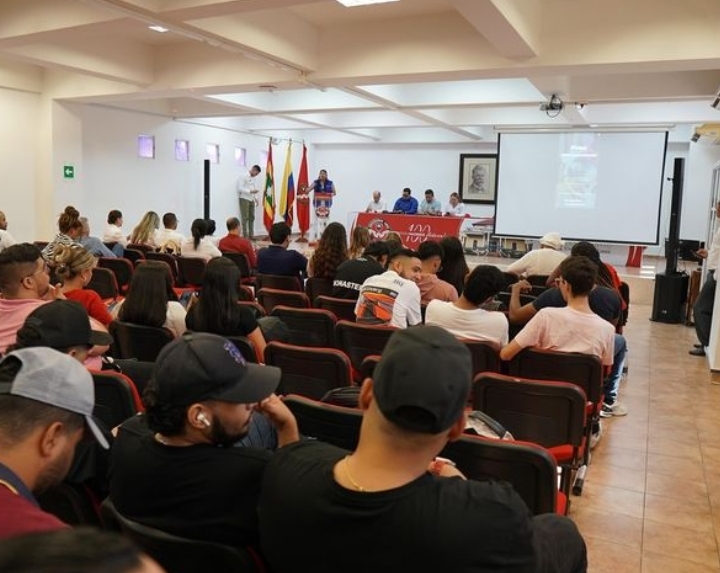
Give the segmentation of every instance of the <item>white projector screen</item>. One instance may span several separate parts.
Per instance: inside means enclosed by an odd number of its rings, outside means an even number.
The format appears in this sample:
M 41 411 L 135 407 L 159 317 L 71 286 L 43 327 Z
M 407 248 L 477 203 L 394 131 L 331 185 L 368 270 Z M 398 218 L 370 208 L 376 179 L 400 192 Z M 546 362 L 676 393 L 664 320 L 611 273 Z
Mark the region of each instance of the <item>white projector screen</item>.
M 659 239 L 659 223 L 667 132 L 572 132 L 568 133 L 522 133 L 502 134 L 499 139 L 499 148 L 495 224 L 495 234 L 503 236 L 539 237 L 550 231 L 558 231 L 564 239 L 635 244 L 657 244 Z

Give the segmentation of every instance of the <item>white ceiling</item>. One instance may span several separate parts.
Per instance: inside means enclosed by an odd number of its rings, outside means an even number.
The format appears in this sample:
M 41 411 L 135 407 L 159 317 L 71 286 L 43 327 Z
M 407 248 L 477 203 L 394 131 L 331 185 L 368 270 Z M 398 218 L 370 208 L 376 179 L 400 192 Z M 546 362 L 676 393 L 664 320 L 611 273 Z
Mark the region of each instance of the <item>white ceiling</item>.
M 61 100 L 84 102 L 227 126 L 247 133 L 307 140 L 314 143 L 474 143 L 494 141 L 498 130 L 517 128 L 550 128 L 679 125 L 684 138 L 689 124 L 720 121 L 720 112 L 710 107 L 720 84 L 720 11 L 715 0 L 411 0 L 349 9 L 332 0 L 13 0 L 0 1 L 0 87 L 36 91 Z M 567 104 L 560 116 L 551 118 L 538 107 L 555 93 Z M 171 30 L 163 35 L 147 28 L 157 23 Z

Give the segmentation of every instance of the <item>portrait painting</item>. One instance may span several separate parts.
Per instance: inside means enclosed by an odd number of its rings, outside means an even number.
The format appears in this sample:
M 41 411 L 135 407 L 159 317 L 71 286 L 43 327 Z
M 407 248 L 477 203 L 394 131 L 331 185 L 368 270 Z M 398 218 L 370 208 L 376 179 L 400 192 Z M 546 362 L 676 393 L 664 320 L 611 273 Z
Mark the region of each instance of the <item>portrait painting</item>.
M 459 191 L 460 196 L 465 203 L 490 204 L 495 204 L 496 187 L 497 155 L 491 154 L 460 154 Z

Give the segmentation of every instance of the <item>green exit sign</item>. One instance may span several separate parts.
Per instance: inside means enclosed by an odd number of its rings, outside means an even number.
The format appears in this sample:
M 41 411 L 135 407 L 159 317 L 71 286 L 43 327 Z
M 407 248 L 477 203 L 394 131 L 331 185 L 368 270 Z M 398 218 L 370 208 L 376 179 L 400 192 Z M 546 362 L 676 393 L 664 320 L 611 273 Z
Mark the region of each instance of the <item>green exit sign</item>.
M 63 175 L 64 179 L 74 179 L 75 177 L 75 167 L 72 165 L 67 164 L 63 166 Z

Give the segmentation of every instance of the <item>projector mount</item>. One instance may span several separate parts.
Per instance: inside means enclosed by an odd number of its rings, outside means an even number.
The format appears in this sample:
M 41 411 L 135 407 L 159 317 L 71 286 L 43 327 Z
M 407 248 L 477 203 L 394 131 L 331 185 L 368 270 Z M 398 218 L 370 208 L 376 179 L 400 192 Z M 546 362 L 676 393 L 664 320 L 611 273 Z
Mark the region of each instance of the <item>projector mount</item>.
M 540 106 L 540 110 L 546 113 L 549 117 L 554 118 L 558 116 L 564 108 L 564 104 L 562 100 L 557 95 L 553 94 L 547 103 L 542 103 Z

